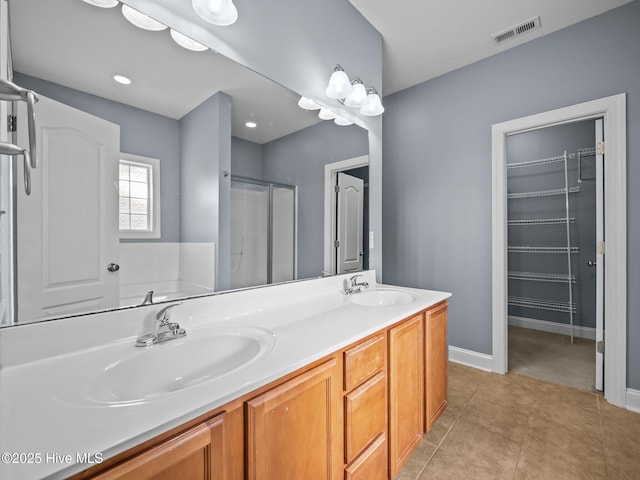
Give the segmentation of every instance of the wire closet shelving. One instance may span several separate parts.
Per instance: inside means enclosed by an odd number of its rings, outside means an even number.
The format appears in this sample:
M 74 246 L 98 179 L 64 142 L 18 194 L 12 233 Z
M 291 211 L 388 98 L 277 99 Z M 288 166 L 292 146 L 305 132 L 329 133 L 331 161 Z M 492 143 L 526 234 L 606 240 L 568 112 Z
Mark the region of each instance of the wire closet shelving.
M 507 223 L 508 227 L 543 227 L 552 225 L 565 226 L 558 245 L 531 246 L 527 245 L 508 245 L 508 253 L 517 254 L 552 255 L 566 255 L 566 272 L 546 272 L 508 271 L 508 279 L 517 281 L 530 282 L 552 282 L 566 285 L 566 295 L 565 300 L 561 300 L 515 296 L 509 296 L 507 305 L 542 310 L 568 313 L 571 338 L 571 344 L 574 340 L 573 330 L 575 317 L 577 313 L 577 306 L 574 301 L 573 288 L 577 280 L 572 268 L 571 256 L 579 253 L 579 247 L 571 244 L 571 232 L 570 225 L 577 221 L 570 214 L 570 206 L 569 197 L 580 192 L 580 185 L 570 186 L 568 178 L 568 160 L 577 160 L 578 184 L 583 180 L 581 175 L 582 167 L 581 162 L 583 157 L 595 155 L 595 148 L 586 148 L 570 154 L 565 151 L 562 155 L 518 163 L 507 164 L 507 171 L 511 174 L 534 174 L 539 173 L 542 167 L 553 167 L 558 168 L 563 176 L 562 187 L 558 188 L 511 193 L 507 194 L 507 200 L 518 200 L 531 199 L 535 201 L 546 198 L 564 198 L 564 215 L 550 218 L 540 218 L 508 219 Z

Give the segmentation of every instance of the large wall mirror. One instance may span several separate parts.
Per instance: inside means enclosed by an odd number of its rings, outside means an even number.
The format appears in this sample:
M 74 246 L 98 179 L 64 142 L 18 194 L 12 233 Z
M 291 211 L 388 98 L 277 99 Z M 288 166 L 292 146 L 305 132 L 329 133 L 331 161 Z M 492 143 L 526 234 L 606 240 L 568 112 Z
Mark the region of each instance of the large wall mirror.
M 123 15 L 121 7 L 99 8 L 78 0 L 9 0 L 13 82 L 40 94 L 36 110 L 39 166 L 31 171 L 31 195 L 26 195 L 23 186 L 24 165 L 16 161 L 14 171 L 2 174 L 2 189 L 13 188 L 12 233 L 3 238 L 1 327 L 142 304 L 146 300 L 154 303 L 256 285 L 315 277 L 323 275 L 325 165 L 368 155 L 368 132 L 357 126 L 339 126 L 297 106 L 300 96 L 209 49 L 194 51 L 179 46 L 169 28 L 155 32 L 134 27 Z M 18 104 L 17 143 L 26 143 L 22 107 Z M 351 171 L 364 185 L 366 212 L 367 168 Z M 130 78 L 128 86 L 113 81 L 116 73 Z M 366 257 L 359 268 L 367 267 Z

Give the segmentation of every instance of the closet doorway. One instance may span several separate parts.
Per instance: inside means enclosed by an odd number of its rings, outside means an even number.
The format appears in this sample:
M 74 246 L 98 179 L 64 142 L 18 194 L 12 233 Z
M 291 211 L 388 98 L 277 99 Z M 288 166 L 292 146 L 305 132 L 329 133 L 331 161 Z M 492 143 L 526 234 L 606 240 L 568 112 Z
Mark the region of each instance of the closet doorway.
M 604 222 L 605 242 L 600 247 L 607 265 L 604 271 L 604 324 L 607 334 L 602 344 L 606 353 L 603 370 L 603 390 L 605 399 L 610 403 L 624 408 L 627 404 L 626 374 L 627 364 L 627 252 L 626 134 L 626 93 L 611 96 L 492 125 L 492 358 L 492 371 L 505 374 L 508 370 L 508 275 L 507 174 L 507 141 L 510 136 L 555 125 L 568 124 L 585 120 L 602 118 L 604 135 L 606 139 L 604 170 Z
M 596 352 L 596 338 L 603 339 L 602 324 L 603 293 L 602 288 L 603 261 L 597 259 L 596 244 L 603 241 L 603 150 L 595 147 L 603 145 L 602 118 L 552 126 L 512 135 L 507 138 L 507 159 L 508 347 L 508 370 L 588 391 L 602 390 L 602 354 Z

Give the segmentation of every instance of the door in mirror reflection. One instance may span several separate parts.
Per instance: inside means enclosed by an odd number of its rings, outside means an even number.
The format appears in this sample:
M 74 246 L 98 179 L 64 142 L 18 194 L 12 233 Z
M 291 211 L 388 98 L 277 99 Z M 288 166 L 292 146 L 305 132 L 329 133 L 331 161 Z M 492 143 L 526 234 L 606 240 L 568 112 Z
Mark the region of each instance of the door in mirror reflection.
M 39 164 L 32 172 L 32 189 L 30 197 L 18 188 L 17 203 L 18 309 L 21 322 L 119 306 L 119 281 L 117 271 L 109 271 L 108 264 L 118 264 L 117 174 L 120 139 L 120 131 L 117 125 L 40 95 L 40 99 L 36 106 L 36 123 Z M 26 113 L 19 110 L 18 141 L 21 145 L 26 143 Z M 23 171 L 18 171 L 18 178 L 22 178 Z
M 274 184 L 257 180 L 233 176 L 231 184 L 231 288 L 240 288 L 293 280 L 296 278 L 296 253 L 295 249 L 296 227 L 296 190 L 294 186 Z
M 364 180 L 345 173 L 341 172 L 337 176 L 338 185 L 337 192 L 337 257 L 338 261 L 337 270 L 338 274 L 360 271 L 363 269 L 363 216 L 364 194 Z

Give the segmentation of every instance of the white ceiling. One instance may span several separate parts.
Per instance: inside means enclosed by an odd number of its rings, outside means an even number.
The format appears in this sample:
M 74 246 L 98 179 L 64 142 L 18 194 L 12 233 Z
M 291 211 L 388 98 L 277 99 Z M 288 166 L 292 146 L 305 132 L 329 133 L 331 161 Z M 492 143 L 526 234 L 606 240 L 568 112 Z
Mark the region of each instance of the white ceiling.
M 391 94 L 501 52 L 505 50 L 576 23 L 627 3 L 632 0 L 349 0 L 383 36 L 383 95 Z M 496 46 L 490 37 L 539 14 L 542 28 Z
M 120 13 L 120 8 L 104 9 L 91 6 L 79 0 L 10 0 L 12 49 L 14 68 L 18 71 L 173 118 L 178 119 L 215 93 L 221 91 L 233 96 L 232 131 L 234 136 L 262 144 L 318 122 L 317 112 L 304 111 L 297 107 L 297 94 L 212 51 L 188 52 L 171 41 L 168 30 L 157 32 L 143 31 L 129 24 Z M 383 34 L 383 94 L 390 94 L 469 64 L 629 2 L 623 0 L 349 0 Z M 538 15 L 543 28 L 497 46 L 491 41 L 491 35 Z M 111 77 L 116 72 L 132 77 L 134 84 L 126 87 L 114 83 Z M 251 130 L 243 125 L 248 120 L 257 121 L 258 128 Z

